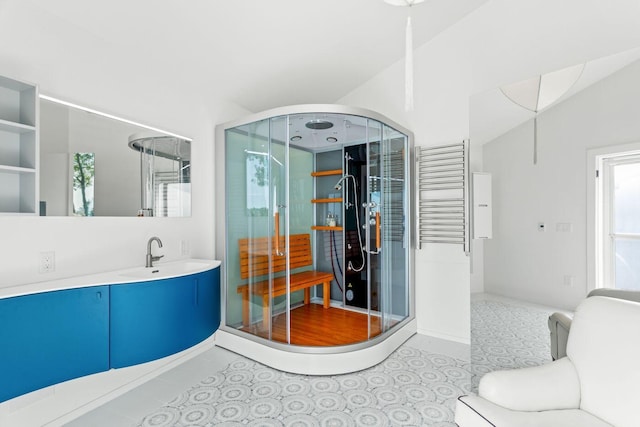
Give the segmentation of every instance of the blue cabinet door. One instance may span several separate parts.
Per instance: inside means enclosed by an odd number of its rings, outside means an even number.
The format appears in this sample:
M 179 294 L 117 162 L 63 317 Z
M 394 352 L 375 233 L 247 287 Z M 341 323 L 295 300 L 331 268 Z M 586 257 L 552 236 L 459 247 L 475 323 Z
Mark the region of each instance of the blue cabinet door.
M 220 321 L 220 301 L 219 268 L 205 272 L 176 278 L 111 286 L 110 347 L 110 362 L 113 369 L 155 360 L 178 352 L 188 348 L 207 338 L 218 328 Z
M 109 343 L 109 286 L 104 286 L 50 292 L 0 299 L 0 401 L 4 401 L 25 393 L 71 379 L 109 369 L 108 347 Z

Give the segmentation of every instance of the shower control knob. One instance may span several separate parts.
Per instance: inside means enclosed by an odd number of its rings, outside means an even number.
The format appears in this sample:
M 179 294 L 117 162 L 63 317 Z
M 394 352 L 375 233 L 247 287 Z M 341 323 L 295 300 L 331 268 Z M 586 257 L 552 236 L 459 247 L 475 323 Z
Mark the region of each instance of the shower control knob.
M 375 218 L 371 218 L 369 221 L 370 225 L 376 225 L 376 221 Z

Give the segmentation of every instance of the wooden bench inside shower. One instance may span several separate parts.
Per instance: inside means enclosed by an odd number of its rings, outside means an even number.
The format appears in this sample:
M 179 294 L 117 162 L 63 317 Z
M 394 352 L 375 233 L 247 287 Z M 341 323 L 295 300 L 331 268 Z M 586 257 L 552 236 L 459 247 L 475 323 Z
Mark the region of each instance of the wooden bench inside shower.
M 240 271 L 242 279 L 249 279 L 267 275 L 271 272 L 275 274 L 285 272 L 286 268 L 285 244 L 284 235 L 278 238 L 274 237 L 242 238 L 238 240 L 240 259 Z M 320 271 L 309 270 L 290 274 L 290 292 L 304 290 L 304 304 L 310 304 L 310 287 L 323 284 L 323 308 L 330 308 L 330 285 L 334 274 Z M 269 279 L 238 286 L 237 292 L 242 295 L 242 322 L 245 327 L 250 325 L 250 318 L 249 309 L 251 294 L 262 297 L 263 322 L 270 320 L 270 306 Z M 309 234 L 295 234 L 289 236 L 289 254 L 291 270 L 312 265 L 311 243 Z M 286 294 L 286 276 L 282 273 L 273 279 L 272 286 L 272 297 Z M 269 266 L 269 254 L 273 256 Z M 271 240 L 271 253 L 269 253 L 269 244 Z

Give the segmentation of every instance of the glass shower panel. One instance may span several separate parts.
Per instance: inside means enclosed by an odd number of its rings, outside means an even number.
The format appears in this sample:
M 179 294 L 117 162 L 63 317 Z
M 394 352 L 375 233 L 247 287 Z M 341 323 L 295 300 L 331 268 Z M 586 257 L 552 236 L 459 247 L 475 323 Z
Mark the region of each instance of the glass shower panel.
M 370 338 L 388 330 L 408 316 L 408 262 L 407 255 L 408 237 L 405 225 L 408 195 L 407 185 L 407 137 L 375 120 L 368 120 L 368 169 L 367 232 L 367 249 L 369 258 L 370 308 Z
M 382 124 L 374 120 L 367 120 L 367 190 L 368 196 L 364 205 L 365 217 L 364 226 L 366 230 L 366 247 L 368 256 L 369 298 L 368 306 L 369 322 L 369 339 L 378 335 L 382 332 L 382 309 L 385 305 L 385 297 L 382 279 L 384 273 L 381 255 L 383 252 L 381 236 L 382 215 L 381 206 L 381 201 L 383 165 L 380 160 L 381 156 L 381 146 Z
M 313 169 L 313 153 L 290 146 L 288 133 L 289 127 L 289 116 L 271 118 L 271 153 L 270 158 L 271 168 L 271 197 L 273 205 L 274 236 L 280 236 L 274 243 L 272 262 L 272 271 L 276 271 L 273 282 L 274 286 L 271 293 L 271 317 L 272 331 L 271 340 L 292 344 L 291 331 L 294 326 L 291 314 L 291 307 L 296 307 L 304 303 L 304 291 L 290 292 L 290 282 L 286 279 L 290 274 L 312 268 L 308 266 L 299 268 L 291 264 L 290 236 L 308 234 L 313 224 L 313 210 L 310 202 L 313 197 L 313 187 L 310 173 Z M 298 329 L 304 329 L 305 325 L 297 324 Z
M 226 130 L 226 161 L 225 176 L 226 186 L 227 280 L 226 324 L 250 333 L 267 338 L 271 336 L 269 317 L 264 322 L 265 314 L 270 312 L 268 290 L 272 285 L 272 276 L 269 272 L 271 259 L 272 241 L 269 237 L 273 235 L 274 229 L 273 215 L 274 205 L 272 195 L 273 176 L 270 147 L 270 130 L 268 119 Z
M 409 316 L 408 269 L 408 255 L 409 237 L 406 225 L 408 206 L 408 141 L 407 137 L 388 126 L 384 125 L 380 156 L 381 184 L 380 201 L 381 223 L 380 228 L 382 276 L 381 281 L 381 325 L 383 333 L 404 319 Z
M 304 291 L 291 292 L 288 277 L 300 270 L 291 265 L 290 235 L 308 234 L 313 223 L 313 214 L 311 202 L 313 191 L 310 173 L 313 167 L 313 155 L 309 152 L 291 147 L 288 142 L 289 116 L 281 116 L 270 119 L 269 170 L 269 196 L 272 209 L 270 214 L 272 218 L 273 230 L 271 257 L 269 261 L 270 281 L 268 304 L 265 304 L 263 319 L 268 319 L 263 323 L 271 325 L 269 338 L 275 341 L 291 344 L 291 308 L 302 304 L 304 300 Z
M 270 119 L 270 137 L 268 161 L 269 165 L 269 196 L 271 208 L 270 216 L 273 226 L 271 256 L 269 260 L 269 267 L 270 283 L 268 305 L 264 310 L 263 323 L 270 325 L 270 332 L 269 339 L 289 343 L 290 339 L 289 334 L 290 326 L 289 305 L 290 307 L 289 276 L 289 205 L 288 184 L 289 178 L 288 163 L 288 116 L 281 116 Z
M 299 149 L 289 145 L 288 166 L 289 173 L 288 186 L 288 231 L 290 237 L 302 235 L 310 235 L 311 248 L 315 246 L 316 236 L 311 232 L 311 228 L 314 224 L 314 210 L 311 201 L 314 197 L 313 188 L 313 180 L 311 174 L 313 170 L 313 153 Z M 300 309 L 304 303 L 304 290 L 291 292 L 288 306 L 290 311 L 289 320 L 289 344 L 299 344 L 301 332 L 308 329 L 308 318 L 300 318 Z M 292 274 L 312 269 L 311 264 L 299 268 L 293 249 L 289 249 L 289 255 L 290 264 Z M 310 290 L 312 297 L 314 291 Z

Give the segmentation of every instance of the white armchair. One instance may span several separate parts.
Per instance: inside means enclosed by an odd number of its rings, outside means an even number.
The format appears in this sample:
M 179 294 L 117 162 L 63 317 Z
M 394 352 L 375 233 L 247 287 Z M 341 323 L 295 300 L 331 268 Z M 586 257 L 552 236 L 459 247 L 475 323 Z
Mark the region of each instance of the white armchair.
M 548 324 L 550 332 L 550 350 L 552 359 L 557 360 L 566 356 L 566 348 L 568 336 L 572 321 L 572 315 L 560 312 L 556 312 L 551 315 L 548 320 Z M 601 296 L 623 299 L 640 302 L 640 291 L 632 290 L 627 290 L 608 288 L 599 288 L 590 292 L 586 297 Z
M 604 297 L 592 297 L 584 300 L 576 310 L 568 338 L 566 357 L 542 366 L 508 371 L 496 371 L 485 375 L 480 381 L 479 396 L 461 396 L 457 403 L 455 421 L 461 427 L 487 426 L 528 427 L 591 427 L 610 426 L 623 427 L 640 426 L 640 339 L 640 303 Z

